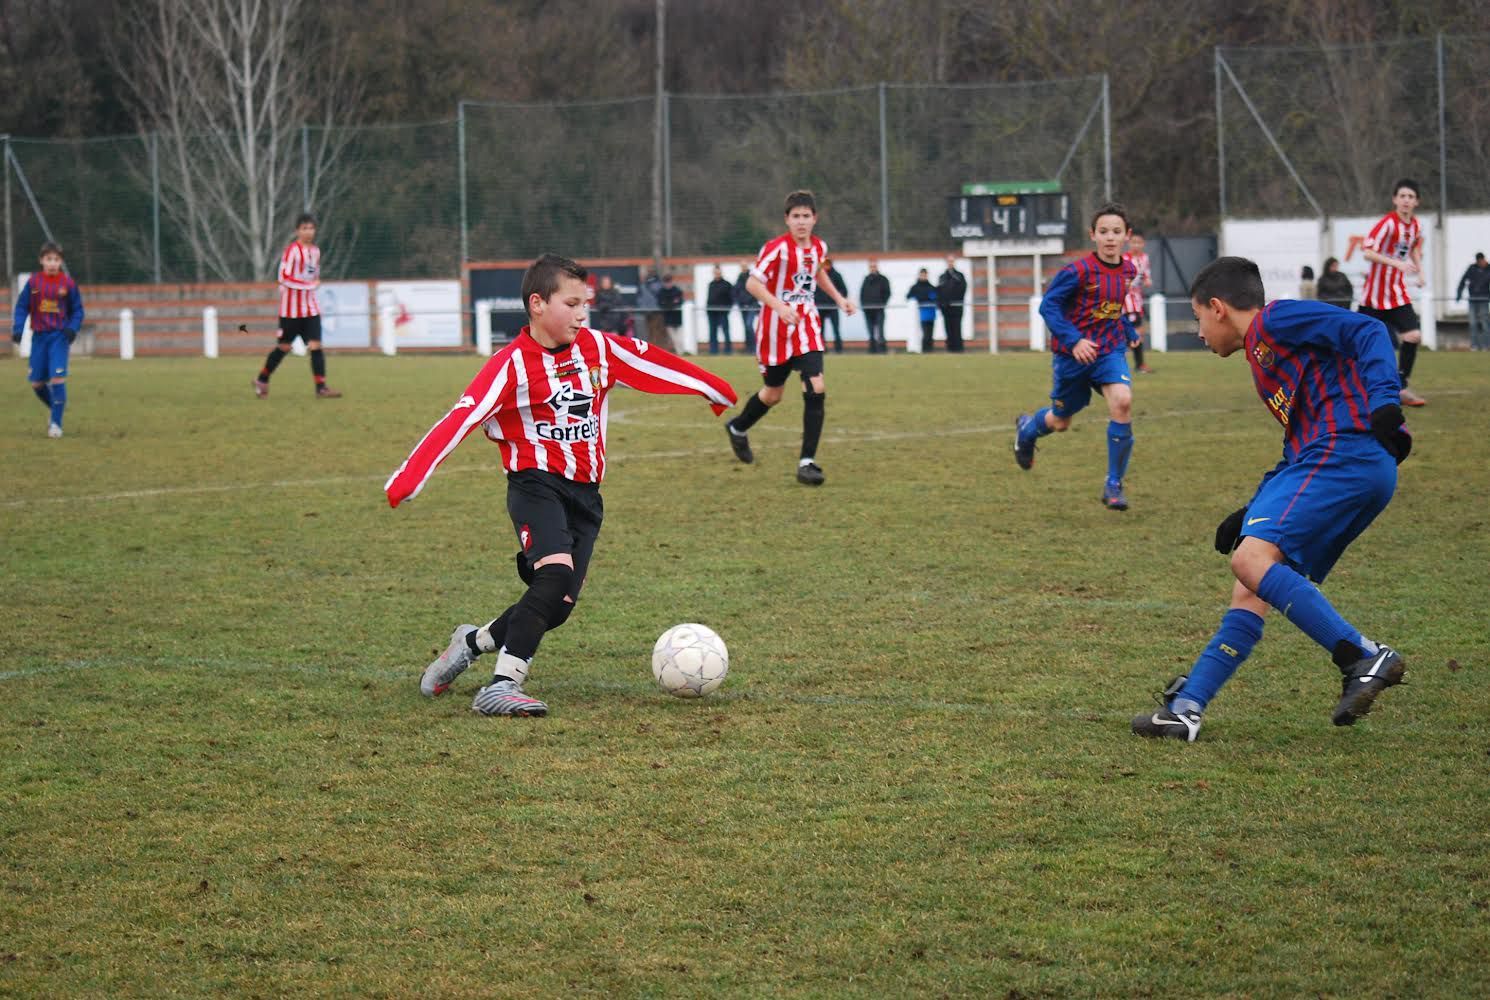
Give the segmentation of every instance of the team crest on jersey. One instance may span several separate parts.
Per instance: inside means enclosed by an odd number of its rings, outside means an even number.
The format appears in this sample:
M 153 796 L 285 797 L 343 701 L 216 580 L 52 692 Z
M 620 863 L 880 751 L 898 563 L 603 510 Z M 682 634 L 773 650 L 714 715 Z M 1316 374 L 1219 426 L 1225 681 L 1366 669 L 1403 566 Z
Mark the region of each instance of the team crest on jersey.
M 589 378 L 592 388 L 598 391 L 602 385 L 602 376 L 601 369 L 597 366 L 589 368 Z
M 1276 361 L 1276 356 L 1270 346 L 1265 343 L 1259 342 L 1253 349 L 1254 358 L 1259 366 L 1263 368 L 1270 368 Z

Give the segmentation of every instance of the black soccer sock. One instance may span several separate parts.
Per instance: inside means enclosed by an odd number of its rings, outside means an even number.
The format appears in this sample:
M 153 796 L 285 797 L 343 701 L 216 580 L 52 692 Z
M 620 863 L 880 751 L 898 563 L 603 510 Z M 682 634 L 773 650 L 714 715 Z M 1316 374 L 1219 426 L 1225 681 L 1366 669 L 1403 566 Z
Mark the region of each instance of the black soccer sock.
M 820 439 L 825 417 L 825 394 L 808 391 L 803 392 L 804 408 L 801 459 L 814 459 Z
M 1400 345 L 1399 354 L 1399 372 L 1403 387 L 1407 386 L 1417 355 L 1419 344 L 1412 342 L 1403 341 Z
M 1132 347 L 1136 366 L 1140 368 L 1144 367 L 1144 348 L 1142 342 L 1136 344 Z
M 531 660 L 550 624 L 560 612 L 573 578 L 573 568 L 559 564 L 548 564 L 535 570 L 533 582 L 520 600 L 509 611 L 503 646 L 506 652 L 521 659 Z
M 324 354 L 323 350 L 317 348 L 309 352 L 314 381 L 319 385 L 324 384 L 326 368 Z
M 259 379 L 267 382 L 272 374 L 282 362 L 287 352 L 281 351 L 276 347 L 271 350 L 265 360 L 264 365 L 260 372 Z
M 740 412 L 728 423 L 738 433 L 744 433 L 769 411 L 770 407 L 761 401 L 757 393 L 750 396 Z

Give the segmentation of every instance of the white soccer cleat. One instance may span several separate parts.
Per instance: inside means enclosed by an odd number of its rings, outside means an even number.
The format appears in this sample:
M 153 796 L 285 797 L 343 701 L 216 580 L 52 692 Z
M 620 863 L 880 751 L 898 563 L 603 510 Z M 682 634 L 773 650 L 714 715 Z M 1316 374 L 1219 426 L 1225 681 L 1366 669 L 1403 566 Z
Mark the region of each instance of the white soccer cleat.
M 478 630 L 472 624 L 463 624 L 456 627 L 446 648 L 423 672 L 420 685 L 421 693 L 427 697 L 435 697 L 445 692 L 459 675 L 467 669 L 474 660 L 466 641 L 466 636 Z
M 479 690 L 473 701 L 472 711 L 488 716 L 543 717 L 547 712 L 546 704 L 525 694 L 515 681 L 504 679 L 494 681 Z
M 62 427 L 59 423 L 51 422 L 48 427 L 47 436 L 52 439 L 60 439 L 65 435 Z

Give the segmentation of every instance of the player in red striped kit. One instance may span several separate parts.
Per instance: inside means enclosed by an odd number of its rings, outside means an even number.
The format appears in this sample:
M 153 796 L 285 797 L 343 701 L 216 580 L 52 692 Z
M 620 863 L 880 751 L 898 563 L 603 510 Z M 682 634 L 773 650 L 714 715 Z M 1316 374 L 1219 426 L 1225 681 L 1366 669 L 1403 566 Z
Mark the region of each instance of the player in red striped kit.
M 496 653 L 494 676 L 475 696 L 473 710 L 485 715 L 543 716 L 548 707 L 521 689 L 543 634 L 565 623 L 579 595 L 604 514 L 599 488 L 606 466 L 605 441 L 609 390 L 617 384 L 656 394 L 703 395 L 717 416 L 737 400 L 727 381 L 649 343 L 585 328 L 588 272 L 572 260 L 545 253 L 524 274 L 522 294 L 530 325 L 485 364 L 452 409 L 429 431 L 384 487 L 392 507 L 418 495 L 437 465 L 479 426 L 497 446 L 508 484 L 507 507 L 521 547 L 517 560 L 519 575 L 528 586 L 522 598 L 485 626 L 457 625 L 447 648 L 423 673 L 420 690 L 429 697 L 440 695 L 481 653 Z
M 782 399 L 783 387 L 794 369 L 800 374 L 804 385 L 803 435 L 797 474 L 799 483 L 820 486 L 826 478 L 814 459 L 825 415 L 822 328 L 814 300 L 819 273 L 824 290 L 846 315 L 854 315 L 855 307 L 830 282 L 823 262 L 827 259 L 827 245 L 812 233 L 818 219 L 813 194 L 802 189 L 788 195 L 785 203 L 786 233 L 767 243 L 762 249 L 745 287 L 762 306 L 757 323 L 757 358 L 764 385 L 725 426 L 735 456 L 746 464 L 753 462 L 747 431 Z
M 342 394 L 326 385 L 324 354 L 321 347 L 321 320 L 316 294 L 320 281 L 320 250 L 315 244 L 317 224 L 313 215 L 305 213 L 296 219 L 296 238 L 283 251 L 278 276 L 280 289 L 279 334 L 276 347 L 270 351 L 253 385 L 257 398 L 267 398 L 270 377 L 291 349 L 296 337 L 302 339 L 309 351 L 316 396 L 320 398 L 339 398 Z
M 1423 406 L 1427 400 L 1407 387 L 1421 338 L 1419 318 L 1411 303 L 1405 280 L 1406 275 L 1413 275 L 1418 288 L 1424 287 L 1425 281 L 1421 268 L 1423 252 L 1421 223 L 1414 217 L 1420 198 L 1417 182 L 1404 178 L 1394 184 L 1393 209 L 1372 227 L 1363 245 L 1363 255 L 1371 264 L 1363 287 L 1359 312 L 1380 320 L 1386 325 L 1399 352 L 1398 364 L 1401 383 L 1401 405 Z

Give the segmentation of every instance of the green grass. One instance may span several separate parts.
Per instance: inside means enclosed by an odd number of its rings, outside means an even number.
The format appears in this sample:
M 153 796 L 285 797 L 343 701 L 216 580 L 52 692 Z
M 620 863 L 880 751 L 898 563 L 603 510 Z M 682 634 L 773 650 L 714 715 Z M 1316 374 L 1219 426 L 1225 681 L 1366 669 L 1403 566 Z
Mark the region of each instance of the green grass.
M 1127 720 L 1208 641 L 1231 585 L 1210 534 L 1277 458 L 1280 436 L 1238 359 L 1162 354 L 1136 387 L 1136 446 L 1127 515 L 1100 509 L 1105 414 L 1089 410 L 1023 475 L 1009 457 L 1010 419 L 1048 391 L 1047 357 L 829 358 L 828 485 L 812 492 L 792 481 L 801 404 L 792 395 L 755 433 L 756 465 L 738 466 L 701 401 L 616 394 L 605 529 L 579 611 L 542 647 L 528 688 L 553 707 L 547 720 L 484 720 L 468 711 L 476 675 L 435 703 L 418 697 L 416 676 L 456 622 L 490 618 L 519 595 L 496 451 L 478 437 L 463 445 L 409 507 L 388 510 L 380 485 L 476 370 L 473 358 L 333 358 L 343 401 L 314 401 L 299 360 L 282 370 L 266 403 L 248 391 L 254 360 L 75 363 L 66 439 L 53 442 L 15 364 L 0 408 L 4 607 L 0 692 L 0 996 L 760 996 L 1483 996 L 1490 992 L 1490 513 L 1490 357 L 1429 354 L 1416 380 L 1433 403 L 1409 416 L 1418 442 L 1393 504 L 1339 564 L 1325 589 L 1345 616 L 1405 652 L 1410 678 L 1354 729 L 1329 725 L 1339 678 L 1325 655 L 1281 618 L 1211 709 L 1200 743 L 1155 745 L 1130 736 Z M 665 626 L 692 619 L 713 625 L 731 646 L 732 672 L 720 694 L 696 703 L 666 698 L 650 682 L 649 648 Z M 717 364 L 742 389 L 757 384 L 747 359 Z

